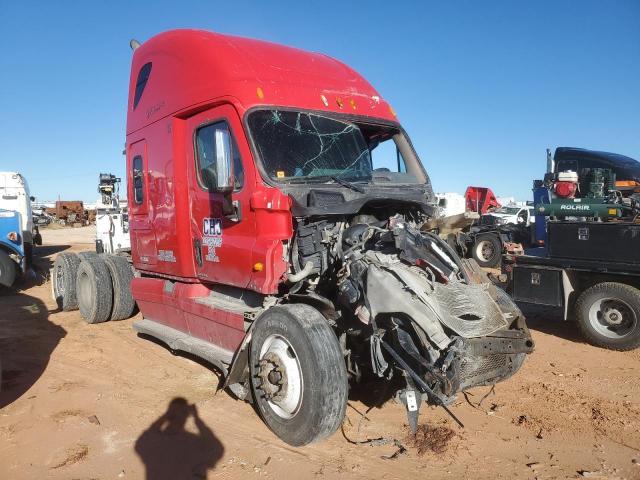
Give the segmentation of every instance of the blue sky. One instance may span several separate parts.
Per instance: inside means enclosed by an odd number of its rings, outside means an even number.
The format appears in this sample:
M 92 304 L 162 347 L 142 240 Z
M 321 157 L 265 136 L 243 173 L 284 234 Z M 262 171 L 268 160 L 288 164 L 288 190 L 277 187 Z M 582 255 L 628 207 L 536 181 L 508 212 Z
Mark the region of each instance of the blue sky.
M 491 186 L 497 194 L 529 199 L 532 179 L 541 177 L 545 168 L 545 147 L 574 146 L 618 152 L 640 159 L 640 1 L 430 2 L 345 1 L 299 2 L 52 1 L 44 2 L 0 0 L 0 170 L 19 170 L 28 178 L 33 194 L 43 201 L 54 198 L 95 200 L 99 171 L 124 175 L 125 116 L 130 59 L 129 38 L 143 40 L 170 28 L 200 28 L 273 41 L 332 55 L 358 70 L 391 102 L 429 172 L 436 191 L 463 191 L 469 184 Z

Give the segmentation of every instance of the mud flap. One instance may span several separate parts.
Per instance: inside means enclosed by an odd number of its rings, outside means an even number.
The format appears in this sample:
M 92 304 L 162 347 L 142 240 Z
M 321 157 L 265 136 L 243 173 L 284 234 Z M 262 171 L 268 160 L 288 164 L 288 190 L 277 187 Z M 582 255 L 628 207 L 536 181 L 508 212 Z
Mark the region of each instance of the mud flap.
M 233 359 L 224 382 L 218 390 L 223 390 L 228 387 L 238 399 L 243 400 L 252 401 L 248 384 L 249 374 L 249 343 L 251 339 L 252 328 L 255 323 L 255 321 L 249 329 L 244 338 Z

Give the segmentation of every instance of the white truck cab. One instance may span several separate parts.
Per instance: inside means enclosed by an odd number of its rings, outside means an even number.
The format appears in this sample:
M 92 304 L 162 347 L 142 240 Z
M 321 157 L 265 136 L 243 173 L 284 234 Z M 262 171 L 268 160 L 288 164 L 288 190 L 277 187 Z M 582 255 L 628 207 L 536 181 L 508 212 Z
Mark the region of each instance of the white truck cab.
M 25 245 L 25 250 L 29 250 L 32 246 L 34 242 L 32 212 L 30 191 L 26 180 L 19 172 L 0 172 L 0 209 L 13 211 L 17 211 L 21 218 L 23 241 Z
M 438 205 L 439 217 L 450 217 L 462 214 L 466 211 L 466 201 L 465 196 L 458 193 L 452 192 L 445 193 L 437 193 L 435 194 Z

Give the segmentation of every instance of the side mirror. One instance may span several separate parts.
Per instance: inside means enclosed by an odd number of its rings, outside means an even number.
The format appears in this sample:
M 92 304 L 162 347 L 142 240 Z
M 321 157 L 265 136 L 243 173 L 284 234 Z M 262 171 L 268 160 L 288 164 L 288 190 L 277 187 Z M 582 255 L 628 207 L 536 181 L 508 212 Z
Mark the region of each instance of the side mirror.
M 30 196 L 30 201 L 33 202 L 36 200 L 34 196 Z
M 217 128 L 215 132 L 216 158 L 216 187 L 217 191 L 227 193 L 232 191 L 234 187 L 234 181 L 232 155 L 232 145 L 230 133 L 226 128 Z

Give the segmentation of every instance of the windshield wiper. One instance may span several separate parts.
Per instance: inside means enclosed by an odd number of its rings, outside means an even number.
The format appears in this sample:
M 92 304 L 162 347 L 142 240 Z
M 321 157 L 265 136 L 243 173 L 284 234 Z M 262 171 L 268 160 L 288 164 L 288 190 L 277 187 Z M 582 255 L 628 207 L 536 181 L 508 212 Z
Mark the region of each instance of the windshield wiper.
M 363 188 L 358 185 L 348 181 L 340 178 L 337 176 L 331 176 L 330 179 L 341 185 L 346 187 L 363 194 L 367 192 L 363 189 Z

